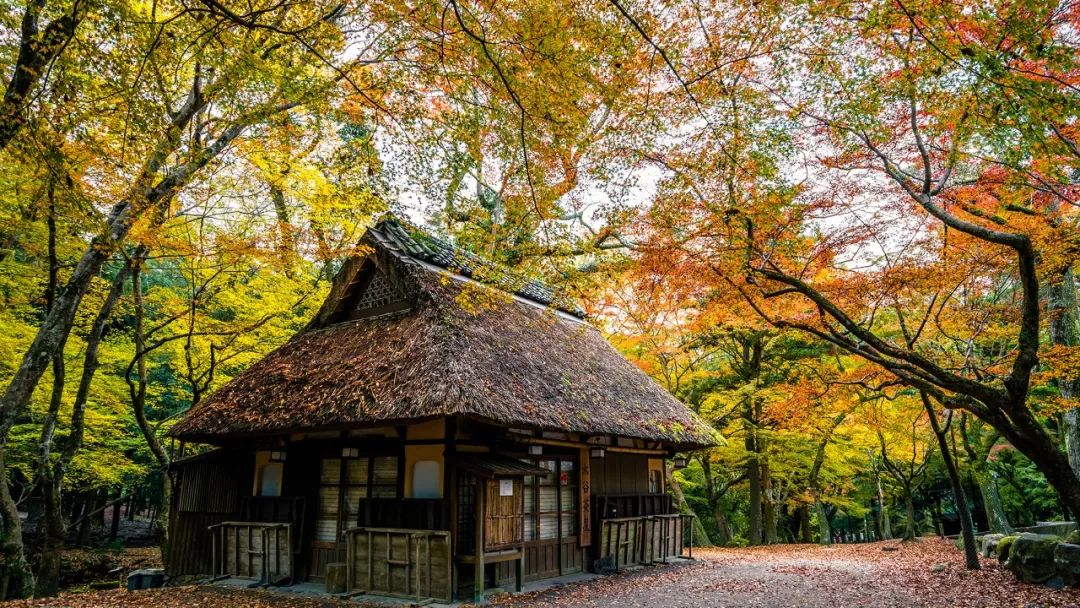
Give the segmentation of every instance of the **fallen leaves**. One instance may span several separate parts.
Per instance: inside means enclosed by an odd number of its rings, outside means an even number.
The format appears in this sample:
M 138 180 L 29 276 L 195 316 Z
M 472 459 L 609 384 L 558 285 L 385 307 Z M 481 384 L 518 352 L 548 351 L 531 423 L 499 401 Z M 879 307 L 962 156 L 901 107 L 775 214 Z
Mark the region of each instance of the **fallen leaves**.
M 983 560 L 981 571 L 964 570 L 962 555 L 951 543 L 930 537 L 911 543 L 888 542 L 824 547 L 809 545 L 785 545 L 740 549 L 710 549 L 694 550 L 700 561 L 678 566 L 650 568 L 521 596 L 501 596 L 494 603 L 505 608 L 607 608 L 652 607 L 675 608 L 723 607 L 740 608 L 846 608 L 990 608 L 1020 606 L 1028 608 L 1063 608 L 1080 606 L 1080 589 L 1059 590 L 1020 583 L 993 559 Z
M 505 608 L 756 608 L 855 608 L 987 608 L 1008 607 L 1043 608 L 1074 608 L 1080 605 L 1080 589 L 1059 590 L 1021 583 L 992 559 L 982 560 L 982 571 L 964 570 L 961 553 L 949 542 L 929 537 L 913 543 L 874 543 L 827 548 L 810 545 L 786 545 L 741 549 L 695 549 L 700 561 L 647 568 L 517 596 L 504 595 L 493 598 L 491 604 Z M 217 587 L 181 587 L 134 592 L 118 590 L 64 596 L 57 598 L 11 602 L 6 608 L 357 608 L 357 603 L 325 598 L 311 598 L 288 593 Z M 883 546 L 894 547 L 894 551 L 882 551 Z

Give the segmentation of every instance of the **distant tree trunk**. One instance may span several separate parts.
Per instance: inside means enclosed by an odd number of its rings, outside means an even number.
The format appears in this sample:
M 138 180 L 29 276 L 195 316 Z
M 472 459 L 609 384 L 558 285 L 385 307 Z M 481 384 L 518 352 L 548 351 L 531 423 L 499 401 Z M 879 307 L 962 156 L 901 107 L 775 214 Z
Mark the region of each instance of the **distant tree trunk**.
M 882 540 L 886 537 L 884 536 L 883 515 L 883 506 L 877 498 L 871 499 L 871 508 L 873 519 L 873 532 L 876 540 Z
M 669 463 L 666 468 L 666 478 L 668 481 L 668 489 L 672 495 L 674 506 L 677 512 L 689 515 L 696 515 L 687 502 L 681 487 L 674 477 L 674 469 Z M 703 525 L 697 517 L 693 517 L 693 534 L 695 546 L 699 546 L 703 547 L 712 546 L 712 542 L 709 537 Z
M 716 538 L 712 539 L 717 545 L 725 546 L 731 543 L 732 535 L 730 523 L 720 504 L 720 493 L 716 488 L 717 481 L 713 475 L 712 466 L 708 453 L 703 453 L 699 458 L 705 479 L 706 487 L 706 500 L 717 528 Z
M 749 487 L 749 513 L 748 544 L 752 546 L 761 544 L 762 538 L 762 492 L 760 468 L 753 424 L 747 421 L 747 435 L 745 444 L 748 455 L 746 466 L 747 476 Z
M 962 483 L 957 465 L 947 440 L 947 427 L 951 422 L 952 418 L 950 414 L 946 423 L 946 429 L 942 427 L 938 419 L 936 411 L 925 392 L 920 391 L 921 398 L 942 455 L 960 522 L 965 554 L 965 564 L 968 570 L 976 570 L 980 568 L 980 564 L 975 544 L 974 529 L 967 497 Z
M 912 490 L 909 486 L 905 485 L 903 489 L 903 497 L 907 519 L 904 540 L 914 540 L 917 535 L 917 524 L 913 502 Z
M 1047 290 L 1048 311 L 1051 318 L 1050 328 L 1051 342 L 1055 345 L 1070 347 L 1080 346 L 1080 304 L 1078 300 L 1075 275 L 1071 266 L 1064 269 L 1060 280 L 1050 285 Z M 1064 412 L 1062 418 L 1062 434 L 1070 467 L 1076 474 L 1080 476 L 1080 408 L 1075 407 Z M 1073 402 L 1080 394 L 1080 378 L 1057 380 L 1055 384 L 1064 402 Z M 1073 513 L 1074 518 L 1080 517 L 1080 513 Z
M 777 540 L 777 522 L 778 518 L 777 507 L 773 494 L 773 488 L 768 458 L 764 449 L 760 449 L 762 495 L 763 495 L 762 511 L 764 544 L 775 544 Z M 759 447 L 763 448 L 766 443 L 762 440 Z
M 982 499 L 990 531 L 996 533 L 1011 534 L 1013 529 L 1004 510 L 994 474 L 986 471 L 976 471 L 976 479 Z
M 134 339 L 136 356 L 129 366 L 125 377 L 128 384 L 135 420 L 144 438 L 162 473 L 162 499 L 164 507 L 158 509 L 157 515 L 151 515 L 151 531 L 156 522 L 159 528 L 158 534 L 163 555 L 168 555 L 169 530 L 168 523 L 169 511 L 168 506 L 171 495 L 171 481 L 168 472 L 171 459 L 167 451 L 156 433 L 157 429 L 148 421 L 146 414 L 147 377 L 146 356 L 147 348 L 143 329 L 145 320 L 145 310 L 143 300 L 141 276 L 142 266 L 148 252 L 143 252 L 142 256 L 134 261 L 131 274 L 133 299 L 135 312 L 134 327 Z M 132 380 L 133 367 L 137 378 Z
M 111 513 L 111 517 L 109 538 L 110 542 L 116 541 L 119 531 L 121 510 L 121 506 L 123 502 L 122 497 L 122 490 L 118 492 L 117 498 L 113 503 Z
M 2 566 L 0 570 L 0 598 L 21 598 L 31 596 L 34 586 L 34 581 L 30 566 L 26 559 L 17 505 L 11 493 L 9 483 L 9 471 L 6 465 L 6 446 L 0 442 L 0 518 L 2 518 L 3 528 L 0 538 L 0 558 Z
M 877 488 L 878 498 L 881 510 L 883 540 L 888 540 L 893 538 L 893 535 L 891 525 L 891 520 L 889 512 L 889 505 L 885 499 L 883 490 L 879 479 L 877 483 Z
M 823 508 L 821 498 L 821 490 L 819 481 L 820 473 L 824 463 L 827 447 L 835 431 L 846 417 L 847 412 L 841 412 L 832 419 L 826 428 L 821 439 L 818 443 L 813 464 L 809 475 L 808 483 L 814 498 L 814 502 L 819 521 L 820 543 L 827 546 L 832 542 L 828 519 Z
M 832 545 L 832 538 L 831 529 L 827 513 L 823 503 L 820 498 L 820 492 L 814 488 L 813 492 L 815 509 L 817 514 L 820 539 L 820 544 L 825 545 Z
M 97 503 L 97 494 L 94 492 L 84 497 L 82 510 L 80 514 L 78 530 L 77 531 L 77 544 L 84 547 L 89 546 L 93 520 L 92 515 Z
M 813 532 L 811 528 L 811 520 L 809 507 L 805 504 L 801 504 L 796 511 L 796 518 L 798 522 L 799 532 L 799 542 L 808 544 L 813 542 Z
M 270 184 L 270 190 L 271 198 L 273 202 L 277 221 L 278 238 L 277 249 L 280 263 L 285 270 L 286 276 L 293 278 L 293 262 L 296 252 L 294 230 L 284 192 L 277 184 Z
M 43 533 L 42 546 L 37 575 L 36 595 L 40 597 L 54 596 L 58 591 L 62 549 L 65 543 L 67 530 L 63 515 L 63 503 L 62 484 L 71 461 L 82 447 L 85 427 L 85 412 L 94 376 L 99 365 L 97 357 L 107 323 L 122 294 L 130 267 L 126 265 L 116 275 L 110 289 L 93 322 L 86 341 L 82 373 L 72 408 L 70 431 L 67 440 L 55 462 L 48 463 L 48 447 L 52 443 L 43 441 L 43 462 L 48 464 L 41 470 L 40 481 L 44 505 L 42 528 Z

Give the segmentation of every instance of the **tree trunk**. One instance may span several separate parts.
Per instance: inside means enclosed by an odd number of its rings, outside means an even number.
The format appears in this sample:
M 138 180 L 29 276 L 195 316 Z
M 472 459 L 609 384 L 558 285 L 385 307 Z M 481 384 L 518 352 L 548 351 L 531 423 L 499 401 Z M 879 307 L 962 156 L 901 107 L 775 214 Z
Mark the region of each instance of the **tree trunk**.
M 711 540 L 721 546 L 726 546 L 731 542 L 732 536 L 730 524 L 720 505 L 720 497 L 716 487 L 716 481 L 712 472 L 711 463 L 708 452 L 703 452 L 699 458 L 702 468 L 706 486 L 706 498 L 709 510 L 712 515 L 717 528 L 717 537 Z M 669 473 L 668 479 L 673 479 Z M 680 496 L 682 493 L 680 487 L 679 489 Z M 695 526 L 695 535 L 697 530 Z
M 798 522 L 799 532 L 798 542 L 809 544 L 813 542 L 813 532 L 811 528 L 811 520 L 809 506 L 805 504 L 801 504 L 796 511 L 796 518 Z
M 6 446 L 0 442 L 0 515 L 3 527 L 0 531 L 0 589 L 0 599 L 11 599 L 28 597 L 32 594 L 34 583 L 30 565 L 26 559 L 22 536 L 22 529 L 15 500 L 10 491 L 8 475 L 9 471 L 6 465 Z
M 97 506 L 97 493 L 95 492 L 88 495 L 84 498 L 82 511 L 80 514 L 79 524 L 77 532 L 77 544 L 84 547 L 89 546 L 93 520 L 92 515 Z
M 914 540 L 917 535 L 917 525 L 913 503 L 913 497 L 910 488 L 905 487 L 903 496 L 907 518 L 904 540 Z
M 885 540 L 883 514 L 884 506 L 879 498 L 875 498 L 871 500 L 871 509 L 873 517 L 873 531 L 876 540 Z
M 946 469 L 949 481 L 960 522 L 965 554 L 965 564 L 968 570 L 976 570 L 980 568 L 980 564 L 975 544 L 975 539 L 969 504 L 967 498 L 954 457 L 947 440 L 947 432 L 941 425 L 938 419 L 936 411 L 925 392 L 920 391 L 920 395 L 938 444 Z M 951 414 L 948 422 L 951 423 Z
M 59 352 L 52 358 L 53 378 L 48 412 L 42 426 L 36 472 L 38 486 L 41 490 L 43 506 L 42 518 L 37 527 L 41 541 L 36 573 L 35 592 L 36 597 L 49 597 L 57 595 L 61 561 L 61 553 L 65 540 L 65 530 L 62 513 L 61 478 L 57 478 L 53 467 L 52 454 L 56 428 L 62 403 L 65 384 L 65 367 L 62 342 Z M 47 220 L 49 272 L 46 293 L 47 311 L 53 307 L 57 290 L 59 263 L 56 250 L 56 213 L 53 184 L 51 179 L 47 187 L 49 203 Z
M 1026 405 L 1019 405 L 1010 409 L 1008 417 L 1010 424 L 992 420 L 988 421 L 1041 471 L 1059 495 L 1063 503 L 1071 512 L 1074 518 L 1080 517 L 1080 478 L 1072 470 L 1068 457 L 1055 443 L 1046 430 Z
M 763 500 L 762 505 L 762 509 L 764 544 L 775 544 L 777 541 L 777 524 L 778 516 L 776 503 L 773 496 L 773 492 L 772 482 L 767 455 L 760 451 L 761 469 L 761 479 Z M 761 445 L 765 445 L 763 441 Z
M 674 469 L 669 463 L 666 468 L 666 476 L 668 488 L 672 495 L 674 506 L 678 512 L 689 515 L 696 515 L 687 502 L 681 487 L 674 477 Z M 712 546 L 712 542 L 699 519 L 695 516 L 692 521 L 695 545 L 702 547 Z
M 1068 267 L 1063 272 L 1059 282 L 1050 285 L 1047 291 L 1048 311 L 1050 315 L 1051 344 L 1071 347 L 1080 346 L 1080 305 L 1078 301 L 1075 276 L 1072 268 Z M 1062 418 L 1062 434 L 1070 466 L 1076 475 L 1080 476 L 1080 407 L 1075 407 L 1064 412 Z M 1071 402 L 1080 395 L 1080 377 L 1055 381 L 1055 385 L 1064 401 Z M 1080 516 L 1073 505 L 1072 510 L 1075 518 Z
M 97 356 L 106 325 L 122 293 L 130 267 L 126 265 L 115 277 L 109 291 L 94 320 L 86 340 L 83 368 L 72 409 L 71 426 L 67 441 L 54 463 L 49 463 L 48 449 L 51 443 L 43 438 L 43 467 L 40 475 L 44 506 L 43 520 L 41 525 L 43 533 L 42 548 L 38 566 L 36 593 L 40 598 L 57 595 L 62 551 L 66 538 L 67 531 L 63 516 L 63 499 L 62 488 L 64 477 L 72 460 L 82 447 L 85 425 L 85 410 L 90 394 L 91 385 L 98 366 Z
M 747 435 L 745 441 L 745 446 L 748 453 L 746 468 L 749 487 L 749 513 L 748 544 L 752 546 L 761 544 L 762 538 L 762 492 L 760 470 L 760 466 L 755 438 L 755 432 L 752 422 L 747 421 Z
M 820 544 L 825 545 L 832 545 L 832 539 L 830 526 L 827 514 L 823 504 L 820 498 L 820 494 L 818 490 L 813 490 L 815 508 L 818 520 L 820 540 Z
M 40 481 L 44 508 L 43 516 L 40 523 L 42 538 L 41 551 L 38 562 L 35 593 L 36 597 L 52 597 L 58 594 L 62 552 L 66 538 L 66 531 L 61 506 L 62 498 L 61 481 L 50 473 Z
M 991 473 L 984 470 L 976 472 L 976 479 L 982 499 L 990 531 L 995 533 L 1012 534 L 1013 529 L 1003 508 L 996 480 Z
M 123 502 L 122 495 L 122 491 L 120 491 L 116 500 L 113 504 L 111 512 L 110 530 L 109 537 L 110 542 L 116 541 L 118 535 L 121 518 L 121 506 Z

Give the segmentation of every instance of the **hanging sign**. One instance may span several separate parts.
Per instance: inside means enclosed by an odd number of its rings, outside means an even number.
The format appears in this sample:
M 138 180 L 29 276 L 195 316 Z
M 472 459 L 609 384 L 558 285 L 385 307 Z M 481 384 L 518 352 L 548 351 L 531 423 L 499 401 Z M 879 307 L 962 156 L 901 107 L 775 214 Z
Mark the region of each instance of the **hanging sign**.
M 514 486 L 513 479 L 500 479 L 499 482 L 499 497 L 506 497 L 514 495 L 513 488 Z

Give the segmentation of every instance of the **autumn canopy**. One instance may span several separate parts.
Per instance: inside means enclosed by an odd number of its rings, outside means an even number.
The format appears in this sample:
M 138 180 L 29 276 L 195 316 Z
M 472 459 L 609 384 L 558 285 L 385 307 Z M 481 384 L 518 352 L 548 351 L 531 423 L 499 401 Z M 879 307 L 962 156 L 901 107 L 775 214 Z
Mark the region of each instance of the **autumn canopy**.
M 655 460 L 673 511 L 695 515 L 695 537 L 720 545 L 853 542 L 934 534 L 961 537 L 966 567 L 978 568 L 975 536 L 1080 519 L 1080 316 L 1076 267 L 1080 245 L 1080 3 L 1069 0 L 474 1 L 27 0 L 0 7 L 0 446 L 0 599 L 55 595 L 68 585 L 61 565 L 69 546 L 121 546 L 129 535 L 168 546 L 175 463 L 239 435 L 356 424 L 456 416 L 544 433 L 608 434 Z M 360 283 L 380 315 L 354 319 Z

